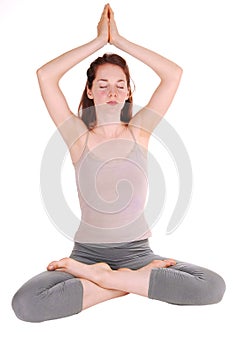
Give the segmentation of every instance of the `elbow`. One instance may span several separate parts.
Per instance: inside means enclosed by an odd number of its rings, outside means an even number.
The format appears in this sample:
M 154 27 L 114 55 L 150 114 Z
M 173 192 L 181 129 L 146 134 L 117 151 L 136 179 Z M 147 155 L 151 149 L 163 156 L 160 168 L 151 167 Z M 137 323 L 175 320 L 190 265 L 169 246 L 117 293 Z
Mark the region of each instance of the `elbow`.
M 56 74 L 55 72 L 48 67 L 46 66 L 42 66 L 36 70 L 37 77 L 40 83 L 41 82 L 48 82 L 55 83 L 57 84 L 61 78 L 61 76 Z
M 176 65 L 174 75 L 176 80 L 180 81 L 181 78 L 183 73 L 183 70 L 180 66 Z
M 36 72 L 36 73 L 38 80 L 44 80 L 46 75 L 45 72 L 44 68 L 42 67 L 41 67 L 37 69 Z
M 180 82 L 183 72 L 183 69 L 179 66 L 175 64 L 173 64 L 171 68 L 165 72 L 163 76 L 160 76 L 161 80 L 165 82 L 178 83 Z
M 49 74 L 48 70 L 43 66 L 41 67 L 40 68 L 36 70 L 36 74 L 39 81 L 48 81 L 46 80 L 51 79 L 51 74 Z
M 54 78 L 55 76 L 54 71 L 55 70 L 51 68 L 49 64 L 44 64 L 46 65 L 43 65 L 36 70 L 36 72 L 38 79 L 42 80 Z
M 37 69 L 36 72 L 37 76 L 41 75 L 43 71 L 43 68 L 41 67 Z
M 176 65 L 176 66 L 172 74 L 171 74 L 169 79 L 172 83 L 179 84 L 183 73 L 183 69 L 180 66 Z

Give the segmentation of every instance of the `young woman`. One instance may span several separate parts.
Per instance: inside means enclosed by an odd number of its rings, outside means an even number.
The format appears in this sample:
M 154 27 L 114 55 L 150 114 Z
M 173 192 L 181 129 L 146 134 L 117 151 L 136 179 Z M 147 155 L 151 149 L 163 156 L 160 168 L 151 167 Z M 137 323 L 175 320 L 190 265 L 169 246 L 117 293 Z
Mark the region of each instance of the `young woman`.
M 106 4 L 97 28 L 98 35 L 95 39 L 60 56 L 41 67 L 37 72 L 42 96 L 51 117 L 67 143 L 76 174 L 77 186 L 82 212 L 82 220 L 76 233 L 74 247 L 70 257 L 51 262 L 45 271 L 26 282 L 13 297 L 12 306 L 17 318 L 30 322 L 39 322 L 76 314 L 89 307 L 104 301 L 132 293 L 158 300 L 179 305 L 203 305 L 216 303 L 221 300 L 225 291 L 225 283 L 221 276 L 210 270 L 188 263 L 162 257 L 154 254 L 149 245 L 150 231 L 146 224 L 143 212 L 146 196 L 146 183 L 145 179 L 147 158 L 146 153 L 150 136 L 153 130 L 169 108 L 178 87 L 183 70 L 174 63 L 158 54 L 131 42 L 119 35 L 111 7 Z M 132 116 L 132 96 L 128 66 L 123 58 L 115 54 L 106 54 L 92 62 L 87 72 L 87 80 L 79 108 L 79 118 L 72 113 L 59 86 L 60 79 L 71 68 L 101 48 L 108 43 L 138 59 L 151 68 L 160 78 L 160 82 L 146 106 Z M 122 174 L 135 188 L 130 202 L 125 203 L 125 197 L 117 202 L 118 207 L 113 206 L 116 202 L 112 201 L 115 184 Z M 99 202 L 91 187 L 93 175 L 100 195 L 103 200 Z M 137 174 L 135 165 L 139 165 L 140 170 Z M 101 169 L 103 173 L 97 174 L 96 168 Z M 126 188 L 123 194 L 130 195 Z

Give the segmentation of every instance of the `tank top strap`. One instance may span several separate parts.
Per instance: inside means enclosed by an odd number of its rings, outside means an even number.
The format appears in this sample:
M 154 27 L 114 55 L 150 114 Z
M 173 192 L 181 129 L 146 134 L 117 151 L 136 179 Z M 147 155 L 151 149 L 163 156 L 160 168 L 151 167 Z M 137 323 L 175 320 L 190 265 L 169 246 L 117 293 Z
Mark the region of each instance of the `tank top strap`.
M 89 135 L 89 131 L 87 131 L 87 133 L 84 145 L 83 152 L 84 154 L 84 152 L 87 148 L 87 146 Z M 137 142 L 134 134 L 132 130 L 131 129 L 130 127 L 129 129 L 131 134 L 136 145 L 137 145 Z
M 87 131 L 87 133 L 84 146 L 83 151 L 87 148 L 87 144 L 89 136 L 89 131 Z
M 129 127 L 129 129 L 134 140 L 137 145 L 137 142 L 134 134 L 132 130 L 131 131 L 131 127 Z
M 86 149 L 89 136 L 89 131 L 87 131 L 87 136 L 86 137 L 84 147 L 84 151 Z M 135 136 L 132 130 L 131 129 L 130 127 L 129 129 L 131 134 L 135 142 L 136 144 L 137 142 Z

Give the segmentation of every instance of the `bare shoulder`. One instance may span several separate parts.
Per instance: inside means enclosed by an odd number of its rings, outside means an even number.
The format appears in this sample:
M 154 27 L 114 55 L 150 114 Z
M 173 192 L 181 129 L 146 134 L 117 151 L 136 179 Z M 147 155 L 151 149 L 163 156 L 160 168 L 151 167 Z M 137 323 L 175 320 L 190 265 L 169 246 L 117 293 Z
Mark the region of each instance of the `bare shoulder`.
M 76 163 L 79 159 L 81 155 L 87 138 L 89 133 L 89 130 L 86 125 L 82 120 L 81 118 L 73 116 L 60 126 L 60 131 L 68 147 L 73 164 L 74 163 Z
M 67 118 L 65 119 L 63 123 L 58 124 L 58 129 L 64 139 L 64 140 L 68 146 L 69 147 L 74 144 L 74 142 L 78 141 L 88 130 L 87 126 L 86 125 L 81 118 L 78 117 L 73 114 L 72 114 Z
M 135 134 L 137 134 L 139 139 L 143 142 L 146 140 L 148 142 L 151 135 L 152 135 L 153 131 L 159 123 L 163 117 L 164 116 L 152 110 L 147 107 L 144 107 L 136 113 L 134 117 L 130 120 L 129 126 L 130 126 L 135 130 Z
M 145 124 L 146 114 L 146 109 L 144 108 L 140 110 L 131 118 L 131 119 L 128 125 L 134 132 L 139 138 L 142 137 L 150 136 L 150 133 L 148 129 Z
M 138 144 L 142 145 L 143 147 L 147 149 L 148 147 L 149 141 L 151 134 L 149 133 L 145 130 L 137 125 L 133 124 L 134 123 L 129 123 L 128 126 L 129 128 L 133 133 Z

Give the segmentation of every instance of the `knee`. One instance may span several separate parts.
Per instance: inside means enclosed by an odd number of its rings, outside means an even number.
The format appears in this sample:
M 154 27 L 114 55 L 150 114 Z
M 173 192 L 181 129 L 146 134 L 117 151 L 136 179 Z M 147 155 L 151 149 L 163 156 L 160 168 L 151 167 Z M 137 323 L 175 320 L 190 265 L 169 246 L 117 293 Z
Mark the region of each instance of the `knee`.
M 41 322 L 36 317 L 35 303 L 33 302 L 33 298 L 27 291 L 22 288 L 15 293 L 15 294 L 12 299 L 12 308 L 15 314 L 20 320 L 28 322 Z M 34 303 L 34 308 L 33 306 Z
M 29 280 L 17 291 L 12 300 L 12 307 L 15 314 L 20 320 L 31 322 L 41 322 L 68 316 L 79 313 L 82 309 L 83 289 L 81 281 L 67 273 L 59 271 L 55 272 L 51 272 L 45 271 Z
M 226 289 L 226 285 L 224 280 L 221 276 L 216 273 L 214 273 L 214 277 L 213 275 L 210 285 L 211 291 L 210 293 L 212 298 L 212 303 L 217 303 L 221 301 L 224 295 Z
M 212 271 L 208 271 L 204 283 L 205 281 L 205 287 L 203 290 L 204 297 L 203 300 L 203 304 L 214 304 L 219 303 L 222 299 L 224 295 L 226 289 L 226 285 L 224 280 L 221 276 L 216 273 Z
M 18 291 L 17 291 L 13 297 L 12 302 L 12 308 L 15 314 L 20 320 L 27 321 L 31 322 L 31 318 L 29 314 L 29 306 L 28 299 L 24 293 L 20 290 Z
M 46 295 L 46 290 L 45 290 L 37 285 L 36 281 L 33 277 L 32 279 L 25 283 L 15 294 L 12 299 L 12 308 L 15 314 L 20 320 L 28 322 L 41 322 L 46 320 L 46 316 L 47 308 L 44 302 Z

